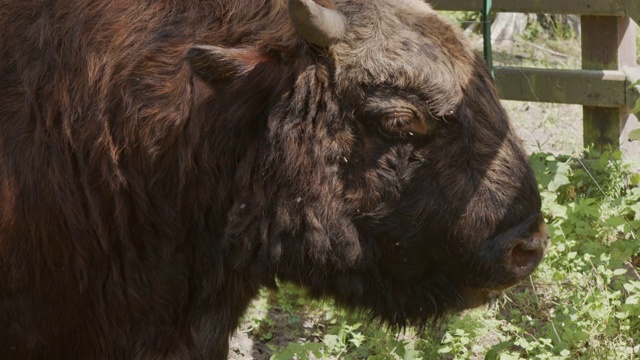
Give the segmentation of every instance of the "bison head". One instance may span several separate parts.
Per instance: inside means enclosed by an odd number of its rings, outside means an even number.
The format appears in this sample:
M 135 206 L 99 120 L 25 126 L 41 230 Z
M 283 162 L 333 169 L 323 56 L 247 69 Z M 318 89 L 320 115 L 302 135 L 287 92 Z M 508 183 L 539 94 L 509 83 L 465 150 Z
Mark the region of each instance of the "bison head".
M 225 102 L 214 127 L 227 129 L 224 141 L 235 144 L 228 166 L 234 174 L 232 199 L 228 203 L 223 240 L 224 251 L 237 271 L 246 271 L 257 285 L 273 285 L 275 277 L 303 285 L 317 296 L 331 296 L 347 306 L 364 309 L 392 324 L 422 323 L 450 311 L 477 306 L 496 293 L 529 276 L 542 259 L 548 244 L 536 182 L 518 139 L 513 132 L 482 60 L 472 53 L 459 32 L 422 1 L 324 1 L 321 5 L 310 0 L 288 1 L 289 32 L 284 31 L 282 44 L 234 47 L 194 46 L 187 54 L 193 71 L 213 89 L 211 104 Z

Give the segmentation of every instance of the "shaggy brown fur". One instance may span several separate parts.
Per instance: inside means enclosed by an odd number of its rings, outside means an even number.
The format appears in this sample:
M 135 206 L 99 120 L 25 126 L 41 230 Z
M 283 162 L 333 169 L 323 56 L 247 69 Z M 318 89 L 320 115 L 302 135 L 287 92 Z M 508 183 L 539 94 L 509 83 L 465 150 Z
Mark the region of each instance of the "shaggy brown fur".
M 518 239 L 530 239 L 539 229 L 540 200 L 534 179 L 481 62 L 467 50 L 461 35 L 421 1 L 325 0 L 317 3 L 342 11 L 348 23 L 346 39 L 324 50 L 311 46 L 291 27 L 285 0 L 0 0 L 0 359 L 225 359 L 229 339 L 249 301 L 261 286 L 275 286 L 276 278 L 301 284 L 318 296 L 333 296 L 344 305 L 368 311 L 393 325 L 422 324 L 447 312 L 479 304 L 489 292 L 512 284 L 530 273 L 542 257 L 536 250 L 514 269 L 510 255 Z

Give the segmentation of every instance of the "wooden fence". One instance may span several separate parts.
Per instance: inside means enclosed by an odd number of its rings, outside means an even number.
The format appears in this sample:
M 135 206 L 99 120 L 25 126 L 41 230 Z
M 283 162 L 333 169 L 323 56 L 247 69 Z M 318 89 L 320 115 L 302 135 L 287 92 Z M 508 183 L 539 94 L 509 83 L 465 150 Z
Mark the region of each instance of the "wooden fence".
M 637 116 L 629 113 L 640 96 L 640 86 L 629 87 L 640 79 L 640 68 L 636 62 L 636 22 L 640 23 L 640 0 L 493 0 L 493 12 L 504 12 L 570 14 L 581 15 L 582 70 L 564 70 L 509 67 L 495 67 L 496 82 L 504 99 L 513 100 L 575 104 L 583 104 L 584 144 L 607 145 L 623 149 L 628 157 L 640 161 L 640 142 L 629 142 L 629 132 L 640 127 Z M 428 0 L 437 10 L 480 11 L 484 0 Z

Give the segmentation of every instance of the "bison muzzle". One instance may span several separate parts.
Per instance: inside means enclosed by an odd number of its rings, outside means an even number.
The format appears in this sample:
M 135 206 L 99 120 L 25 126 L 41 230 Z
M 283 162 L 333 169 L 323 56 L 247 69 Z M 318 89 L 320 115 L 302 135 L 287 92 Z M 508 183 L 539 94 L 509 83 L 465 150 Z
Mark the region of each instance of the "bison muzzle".
M 348 308 L 362 309 L 392 326 L 426 325 L 448 313 L 485 303 L 491 296 L 529 276 L 544 256 L 548 243 L 536 181 L 524 153 L 499 102 L 491 77 L 458 31 L 421 0 L 343 0 L 0 0 L 0 359 L 225 359 L 229 339 L 246 307 L 261 287 L 276 287 L 276 280 L 298 283 L 316 297 L 331 297 Z

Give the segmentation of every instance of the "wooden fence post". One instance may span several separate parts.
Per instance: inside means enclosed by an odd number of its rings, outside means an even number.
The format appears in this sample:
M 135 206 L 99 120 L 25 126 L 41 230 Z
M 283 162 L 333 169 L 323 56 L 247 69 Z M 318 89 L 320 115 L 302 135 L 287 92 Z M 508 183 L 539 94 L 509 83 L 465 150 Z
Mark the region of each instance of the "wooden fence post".
M 581 16 L 582 60 L 583 69 L 598 70 L 622 70 L 626 67 L 636 67 L 636 24 L 627 17 L 601 16 Z M 618 108 L 607 108 L 584 106 L 583 111 L 583 120 L 584 128 L 583 137 L 585 145 L 593 144 L 598 148 L 608 145 L 624 150 L 627 156 L 637 158 L 640 153 L 640 144 L 636 142 L 632 143 L 628 141 L 629 132 L 639 126 L 637 116 L 628 113 L 630 109 L 626 106 Z

